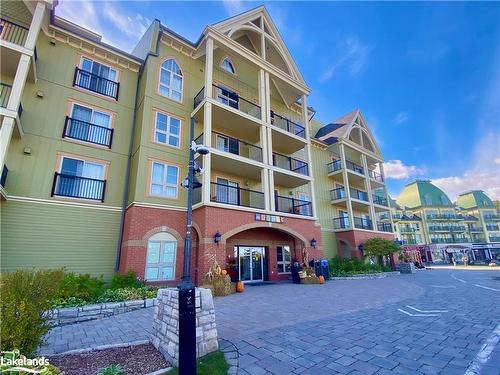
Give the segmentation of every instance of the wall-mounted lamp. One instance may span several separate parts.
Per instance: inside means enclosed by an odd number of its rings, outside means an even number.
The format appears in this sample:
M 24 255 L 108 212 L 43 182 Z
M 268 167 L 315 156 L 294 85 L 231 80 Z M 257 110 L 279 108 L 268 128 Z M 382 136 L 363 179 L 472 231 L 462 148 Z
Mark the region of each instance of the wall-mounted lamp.
M 218 230 L 214 236 L 214 242 L 218 244 L 221 240 L 221 234 L 219 232 Z
M 314 248 L 316 248 L 317 244 L 317 240 L 314 238 L 313 238 L 310 243 L 310 245 Z

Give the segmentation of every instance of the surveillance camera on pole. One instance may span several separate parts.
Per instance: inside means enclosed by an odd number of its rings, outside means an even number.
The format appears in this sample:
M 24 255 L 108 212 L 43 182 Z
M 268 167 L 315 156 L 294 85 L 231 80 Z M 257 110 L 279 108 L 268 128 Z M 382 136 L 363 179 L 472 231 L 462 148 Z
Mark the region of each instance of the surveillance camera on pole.
M 196 153 L 200 154 L 201 155 L 207 155 L 210 151 L 208 147 L 204 145 L 199 145 L 192 141 L 191 146 L 191 150 L 192 150 Z

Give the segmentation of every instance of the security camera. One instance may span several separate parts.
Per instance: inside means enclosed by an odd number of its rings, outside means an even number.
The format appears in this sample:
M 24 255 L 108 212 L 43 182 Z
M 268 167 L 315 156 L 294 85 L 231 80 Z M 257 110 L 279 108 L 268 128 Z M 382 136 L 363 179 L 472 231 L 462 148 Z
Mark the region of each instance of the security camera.
M 188 178 L 185 178 L 181 183 L 181 187 L 183 188 L 187 188 L 189 185 L 189 183 Z
M 194 152 L 199 154 L 201 155 L 205 155 L 209 153 L 210 151 L 208 147 L 203 145 L 198 145 L 193 141 L 191 148 Z

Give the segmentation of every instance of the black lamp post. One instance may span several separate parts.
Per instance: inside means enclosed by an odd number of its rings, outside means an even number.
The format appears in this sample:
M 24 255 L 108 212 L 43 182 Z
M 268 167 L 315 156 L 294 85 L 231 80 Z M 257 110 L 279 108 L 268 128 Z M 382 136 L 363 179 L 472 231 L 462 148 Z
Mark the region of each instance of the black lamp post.
M 184 375 L 196 375 L 196 326 L 195 303 L 195 287 L 191 278 L 191 264 L 192 242 L 191 232 L 192 226 L 193 189 L 202 187 L 195 177 L 195 172 L 200 172 L 194 160 L 195 153 L 205 155 L 209 153 L 209 149 L 202 145 L 196 145 L 194 142 L 194 130 L 195 120 L 191 117 L 190 128 L 190 144 L 189 165 L 187 178 L 183 181 L 182 186 L 188 188 L 186 234 L 184 247 L 183 274 L 179 288 L 179 374 Z

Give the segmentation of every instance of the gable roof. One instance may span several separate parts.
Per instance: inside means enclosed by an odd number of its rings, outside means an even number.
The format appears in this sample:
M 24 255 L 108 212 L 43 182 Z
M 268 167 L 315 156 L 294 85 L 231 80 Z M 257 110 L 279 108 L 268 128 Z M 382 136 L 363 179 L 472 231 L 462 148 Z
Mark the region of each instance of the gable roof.
M 314 137 L 328 144 L 332 144 L 337 142 L 338 138 L 343 138 L 346 134 L 350 127 L 349 127 L 354 121 L 358 115 L 360 109 L 356 109 L 339 118 L 331 123 L 320 128 Z

